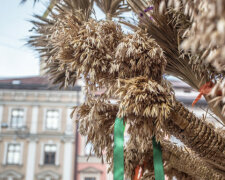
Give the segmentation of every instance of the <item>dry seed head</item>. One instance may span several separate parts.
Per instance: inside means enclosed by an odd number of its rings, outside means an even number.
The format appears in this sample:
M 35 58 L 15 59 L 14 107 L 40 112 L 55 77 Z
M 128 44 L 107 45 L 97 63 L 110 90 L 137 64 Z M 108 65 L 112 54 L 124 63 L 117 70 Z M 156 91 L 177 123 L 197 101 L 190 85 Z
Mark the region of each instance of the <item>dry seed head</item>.
M 91 90 L 98 84 L 99 87 L 103 87 L 110 82 L 112 77 L 110 77 L 108 72 L 110 67 L 110 64 L 113 59 L 113 49 L 117 46 L 119 39 L 121 39 L 123 35 L 120 26 L 115 23 L 111 21 L 102 21 L 98 22 L 91 19 L 87 22 L 82 23 L 84 24 L 78 26 L 74 23 L 70 23 L 73 18 L 69 18 L 70 22 L 66 21 L 64 24 L 64 31 L 62 26 L 59 26 L 61 30 L 56 30 L 57 33 L 52 35 L 51 41 L 57 50 L 53 58 L 54 59 L 59 59 L 61 69 L 57 69 L 57 71 L 64 70 L 66 69 L 71 72 L 76 72 L 77 78 L 83 76 L 85 81 L 88 85 Z M 66 80 L 71 79 L 69 76 Z M 63 31 L 63 34 L 58 32 Z
M 103 151 L 106 151 L 106 158 L 107 162 L 111 162 L 112 160 L 113 148 L 112 143 L 113 145 L 113 129 L 116 116 L 118 109 L 117 105 L 113 105 L 99 99 L 94 99 L 89 97 L 85 103 L 80 106 L 76 108 L 77 117 L 79 117 L 77 121 L 79 122 L 79 131 L 82 135 L 87 136 L 87 143 L 90 142 L 93 144 L 93 150 L 98 157 L 102 157 L 103 155 Z
M 150 78 L 154 80 L 158 80 L 160 81 L 166 65 L 166 60 L 163 54 L 162 50 L 153 39 L 148 36 L 147 34 L 140 30 L 138 30 L 133 34 L 129 34 L 125 36 L 120 42 L 117 47 L 115 51 L 115 59 L 112 65 L 111 70 L 112 74 L 118 74 L 118 78 L 128 78 L 140 76 L 145 76 Z
M 131 127 L 135 128 L 139 128 L 139 126 L 146 126 L 142 128 L 143 132 L 145 128 L 147 128 L 148 136 L 151 136 L 156 133 L 161 133 L 163 128 L 164 121 L 169 117 L 171 109 L 174 104 L 174 98 L 169 86 L 164 80 L 160 86 L 156 81 L 149 79 L 145 77 L 135 77 L 137 78 L 126 79 L 128 80 L 118 79 L 119 85 L 118 89 L 115 93 L 115 96 L 120 100 L 118 116 L 127 118 L 127 123 L 131 125 Z

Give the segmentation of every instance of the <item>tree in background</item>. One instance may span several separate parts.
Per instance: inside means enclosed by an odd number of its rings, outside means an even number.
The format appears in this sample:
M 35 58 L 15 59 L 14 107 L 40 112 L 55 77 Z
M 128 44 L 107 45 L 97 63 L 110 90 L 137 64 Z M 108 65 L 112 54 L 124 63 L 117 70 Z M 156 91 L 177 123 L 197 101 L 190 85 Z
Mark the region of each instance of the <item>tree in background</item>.
M 106 151 L 106 161 L 113 167 L 113 145 L 114 135 L 113 131 L 116 117 L 124 118 L 130 137 L 124 148 L 124 157 L 125 175 L 131 178 L 135 177 L 135 170 L 139 165 L 143 170 L 142 179 L 154 179 L 152 138 L 156 137 L 157 142 L 161 142 L 165 174 L 171 179 L 175 177 L 179 179 L 225 179 L 225 142 L 224 129 L 218 129 L 204 118 L 198 118 L 176 99 L 170 83 L 162 75 L 172 75 L 187 83 L 196 90 L 201 91 L 198 99 L 203 95 L 208 103 L 210 110 L 218 117 L 217 121 L 224 127 L 225 121 L 225 108 L 224 104 L 225 92 L 225 82 L 224 78 L 225 66 L 225 1 L 219 0 L 131 0 L 124 1 L 120 0 L 59 0 L 49 7 L 49 16 L 35 16 L 34 24 L 36 34 L 30 38 L 28 43 L 38 51 L 46 63 L 47 75 L 53 83 L 62 87 L 73 86 L 77 79 L 83 78 L 85 85 L 86 101 L 81 105 L 74 108 L 78 118 L 80 133 L 88 137 L 88 142 L 92 143 L 95 154 L 101 158 Z M 95 19 L 94 3 L 105 13 L 105 20 L 99 20 Z M 184 146 L 178 146 L 167 137 L 173 135 L 182 142 Z M 131 33 L 123 33 L 121 25 L 131 27 Z M 129 11 L 136 14 L 134 19 L 122 16 Z M 100 97 L 95 97 L 94 92 L 100 89 L 106 89 Z M 117 103 L 111 103 L 110 99 L 115 99 Z

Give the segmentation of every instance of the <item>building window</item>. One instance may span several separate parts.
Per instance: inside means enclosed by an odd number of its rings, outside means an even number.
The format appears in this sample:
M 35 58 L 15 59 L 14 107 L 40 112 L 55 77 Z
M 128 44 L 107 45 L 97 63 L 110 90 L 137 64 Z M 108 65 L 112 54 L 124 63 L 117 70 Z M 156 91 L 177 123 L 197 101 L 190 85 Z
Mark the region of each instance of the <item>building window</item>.
M 49 145 L 45 145 L 44 148 L 44 164 L 47 165 L 55 165 L 56 153 L 56 145 L 52 145 L 48 144 Z
M 13 128 L 21 128 L 23 126 L 24 120 L 24 109 L 18 108 L 14 108 L 16 109 L 12 109 L 11 114 L 10 126 Z
M 59 110 L 47 110 L 46 114 L 46 118 L 45 125 L 46 129 L 51 130 L 55 130 L 59 128 Z
M 16 144 L 10 143 L 9 145 L 8 143 L 7 152 L 7 164 L 18 164 L 20 163 L 21 153 L 21 146 L 20 144 Z
M 96 178 L 94 177 L 85 177 L 84 180 L 96 180 Z

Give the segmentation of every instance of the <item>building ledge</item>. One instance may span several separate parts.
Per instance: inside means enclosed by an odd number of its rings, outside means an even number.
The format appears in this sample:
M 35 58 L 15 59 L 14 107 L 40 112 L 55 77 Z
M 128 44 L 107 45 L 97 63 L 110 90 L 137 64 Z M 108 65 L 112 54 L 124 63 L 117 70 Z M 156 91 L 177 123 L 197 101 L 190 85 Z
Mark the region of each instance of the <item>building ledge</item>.
M 102 163 L 102 159 L 95 156 L 90 156 L 88 159 L 88 156 L 78 156 L 78 163 Z
M 43 168 L 47 167 L 46 168 L 52 167 L 51 168 L 53 167 L 54 168 L 59 168 L 61 166 L 59 164 L 55 165 L 57 164 L 39 164 L 39 167 Z
M 15 167 L 22 168 L 23 166 L 23 164 L 3 164 L 0 166 L 5 167 Z

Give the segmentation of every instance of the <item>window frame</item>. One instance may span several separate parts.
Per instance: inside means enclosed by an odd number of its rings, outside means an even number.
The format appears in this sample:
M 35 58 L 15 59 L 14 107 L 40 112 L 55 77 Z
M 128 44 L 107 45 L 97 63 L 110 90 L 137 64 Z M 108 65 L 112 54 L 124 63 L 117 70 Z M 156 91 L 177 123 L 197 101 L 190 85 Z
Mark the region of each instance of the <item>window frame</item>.
M 61 129 L 62 114 L 62 109 L 60 108 L 56 108 L 52 107 L 54 108 L 46 108 L 44 109 L 43 118 L 43 130 L 46 131 L 60 131 Z M 55 129 L 51 129 L 47 128 L 46 124 L 47 122 L 47 112 L 51 110 L 57 110 L 59 112 L 58 127 Z
M 5 142 L 4 147 L 4 154 L 3 161 L 3 165 L 13 165 L 15 166 L 24 164 L 23 163 L 23 153 L 24 143 L 22 142 L 11 141 L 9 142 Z M 8 148 L 9 144 L 19 144 L 20 146 L 20 158 L 18 164 L 12 164 L 8 163 Z
M 16 107 L 9 107 L 8 118 L 8 126 L 9 128 L 7 129 L 11 130 L 15 129 L 19 129 L 25 126 L 26 125 L 27 113 L 27 108 L 25 107 L 18 107 L 14 106 Z M 12 113 L 14 109 L 22 109 L 24 111 L 24 115 L 22 125 L 21 127 L 12 127 L 11 124 Z

